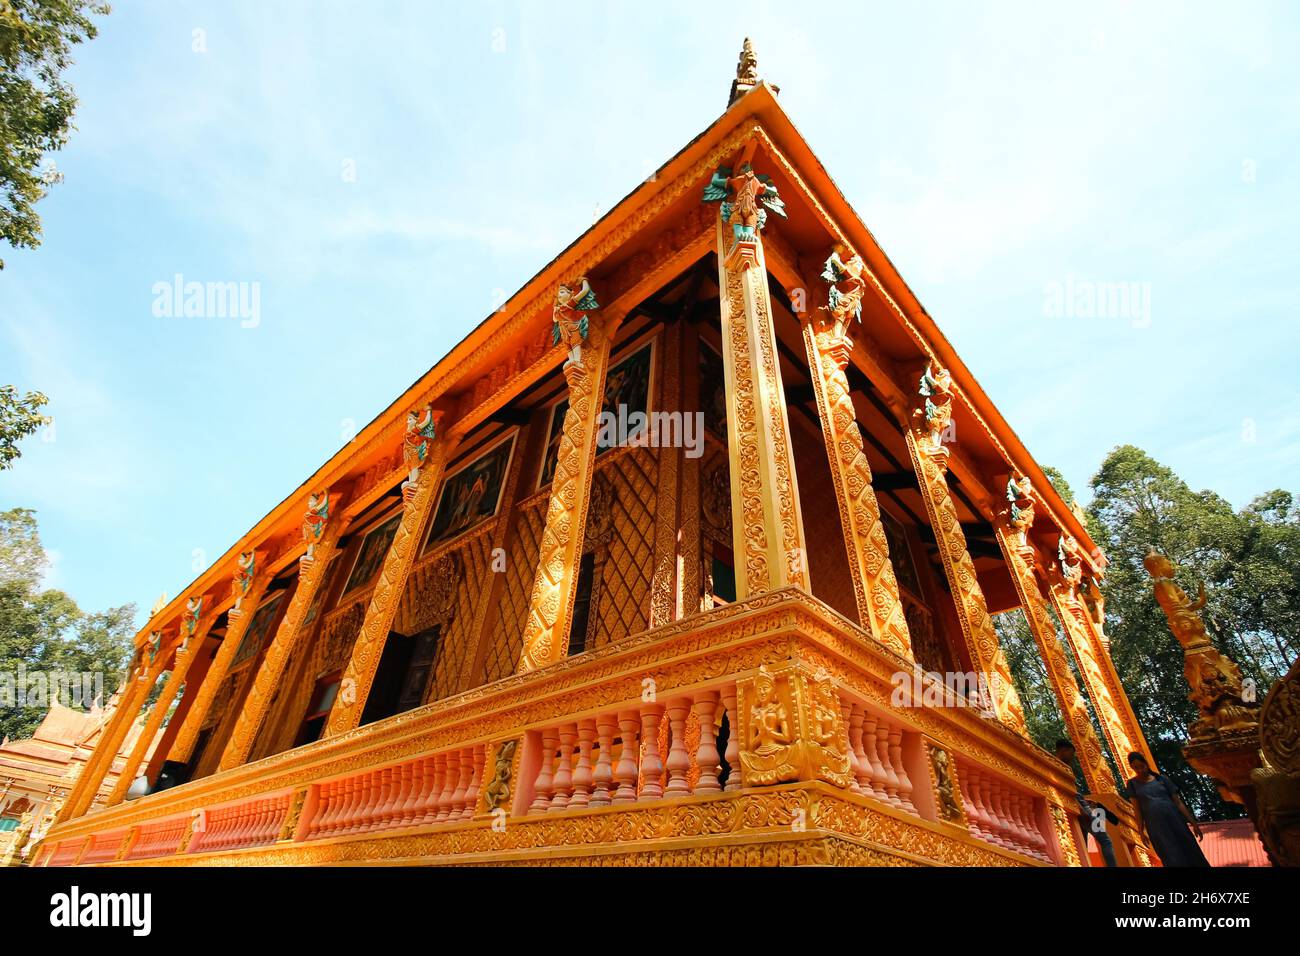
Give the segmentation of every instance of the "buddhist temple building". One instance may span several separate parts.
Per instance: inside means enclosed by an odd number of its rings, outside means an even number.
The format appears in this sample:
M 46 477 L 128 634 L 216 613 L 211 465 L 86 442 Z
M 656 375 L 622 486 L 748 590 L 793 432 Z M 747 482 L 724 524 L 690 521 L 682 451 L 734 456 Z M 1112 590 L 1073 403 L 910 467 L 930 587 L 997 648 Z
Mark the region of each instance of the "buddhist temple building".
M 104 729 L 116 714 L 116 696 L 106 708 L 94 707 L 88 711 L 78 711 L 54 701 L 30 738 L 11 740 L 6 737 L 0 745 L 0 865 L 21 861 L 28 844 L 41 838 L 84 770 L 89 759 L 99 745 Z M 147 713 L 138 716 L 128 730 L 98 789 L 92 796 L 92 807 L 100 807 L 115 786 L 130 753 L 140 738 L 147 717 Z
M 1147 746 L 1108 654 L 1099 597 L 1105 558 L 821 166 L 764 80 L 747 40 L 725 112 L 484 321 L 145 625 L 120 705 L 34 856 L 37 865 L 431 864 L 1088 866 L 1073 772 L 1031 740 L 991 615 L 1024 610 L 1094 799 L 1119 816 L 1110 830 L 1123 865 L 1153 864 L 1112 768 Z M 132 747 L 124 743 L 153 688 L 160 696 Z M 153 792 L 126 800 L 141 775 Z

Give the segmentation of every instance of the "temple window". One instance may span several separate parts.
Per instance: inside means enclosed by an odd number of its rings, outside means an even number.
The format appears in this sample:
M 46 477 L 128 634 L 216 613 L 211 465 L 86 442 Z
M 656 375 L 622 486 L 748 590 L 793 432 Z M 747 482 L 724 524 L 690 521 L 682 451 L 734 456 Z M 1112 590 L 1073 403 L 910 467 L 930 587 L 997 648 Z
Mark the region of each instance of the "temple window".
M 342 671 L 337 671 L 319 679 L 316 683 L 307 713 L 299 731 L 295 746 L 311 743 L 319 739 L 337 694 L 342 677 Z

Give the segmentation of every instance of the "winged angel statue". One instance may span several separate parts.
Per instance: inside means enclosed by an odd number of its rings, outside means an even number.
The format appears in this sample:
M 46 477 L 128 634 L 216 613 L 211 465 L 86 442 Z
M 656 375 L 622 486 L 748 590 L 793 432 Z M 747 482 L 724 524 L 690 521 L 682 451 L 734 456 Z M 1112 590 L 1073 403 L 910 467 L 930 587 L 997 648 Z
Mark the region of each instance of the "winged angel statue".
M 721 219 L 732 226 L 735 241 L 755 242 L 758 230 L 764 228 L 768 210 L 786 219 L 785 207 L 770 176 L 756 174 L 748 162 L 740 167 L 739 173 L 733 176 L 731 167 L 719 167 L 704 190 L 703 202 L 721 201 Z

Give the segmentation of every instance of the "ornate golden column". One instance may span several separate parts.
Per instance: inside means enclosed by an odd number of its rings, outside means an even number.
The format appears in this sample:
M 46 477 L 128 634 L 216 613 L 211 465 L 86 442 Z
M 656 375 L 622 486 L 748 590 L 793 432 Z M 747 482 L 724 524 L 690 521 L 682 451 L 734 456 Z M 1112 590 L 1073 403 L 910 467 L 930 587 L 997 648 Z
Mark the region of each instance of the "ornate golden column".
M 59 823 L 83 815 L 92 803 L 111 767 L 121 745 L 163 668 L 165 657 L 160 653 L 162 640 L 161 632 L 154 631 L 138 651 L 138 667 L 128 689 L 121 697 L 118 712 L 103 733 L 99 743 L 85 769 L 60 810 L 55 822 Z
M 1068 733 L 1078 755 L 1086 783 L 1092 793 L 1110 793 L 1116 790 L 1114 778 L 1106 763 L 1102 746 L 1094 730 L 1091 718 L 1079 689 L 1035 574 L 1035 549 L 1028 536 L 1034 519 L 1033 489 L 1028 477 L 1016 475 L 1008 478 L 1007 491 L 1008 507 L 998 516 L 995 531 L 1022 607 L 1044 663 Z
M 860 622 L 880 643 L 910 659 L 912 655 L 910 637 L 870 471 L 846 373 L 854 345 L 847 328 L 852 321 L 859 321 L 864 287 L 862 259 L 854 254 L 844 263 L 836 251 L 828 260 L 822 277 L 829 282 L 829 304 L 809 314 L 803 333 L 817 404 L 841 518 Z
M 916 409 L 911 427 L 905 429 L 906 440 L 957 612 L 961 629 L 976 665 L 989 682 L 994 711 L 999 719 L 1021 733 L 1025 732 L 1023 709 L 1011 679 L 1009 668 L 995 631 L 974 567 L 946 477 L 950 451 L 944 441 L 951 424 L 953 394 L 950 372 L 931 362 L 920 380 L 919 393 L 924 400 L 922 407 Z
M 722 341 L 726 390 L 729 397 L 727 412 L 733 539 L 737 598 L 742 600 L 752 594 L 791 585 L 809 590 L 808 568 L 794 463 L 792 454 L 760 232 L 769 211 L 784 216 L 784 208 L 769 177 L 756 175 L 747 160 L 754 144 L 748 146 L 736 176 L 727 167 L 717 170 L 704 194 L 705 201 L 722 200 L 717 235 Z
M 260 663 L 252 685 L 245 697 L 238 717 L 217 769 L 221 772 L 244 763 L 299 635 L 302 623 L 324 579 L 337 545 L 344 521 L 331 513 L 339 510 L 341 495 L 332 495 L 327 489 L 310 496 L 302 527 L 303 540 L 307 542 L 307 551 L 299 560 L 299 581 L 275 634 Z
M 113 806 L 123 801 L 150 746 L 157 734 L 180 688 L 185 682 L 187 674 L 214 620 L 214 616 L 210 614 L 206 620 L 200 623 L 205 605 L 209 603 L 211 596 L 203 595 L 187 600 L 185 616 L 181 623 L 181 641 L 175 652 L 173 666 L 168 679 L 107 801 L 107 806 Z
M 1077 592 L 1082 576 L 1081 560 L 1077 553 L 1077 542 L 1069 535 L 1060 535 L 1057 558 L 1047 578 L 1051 599 L 1077 661 L 1081 674 L 1117 766 L 1124 772 L 1129 752 L 1143 753 L 1154 771 L 1158 767 L 1144 737 L 1111 661 L 1102 648 L 1093 622 Z
M 172 746 L 168 759 L 186 764 L 191 758 L 206 716 L 227 675 L 229 668 L 251 622 L 271 577 L 264 567 L 266 556 L 264 552 L 248 551 L 239 556 L 231 587 L 236 602 L 227 613 L 228 622 L 226 632 Z
M 399 525 L 387 552 L 361 628 L 356 639 L 324 732 L 326 737 L 345 732 L 358 726 L 388 637 L 423 537 L 422 533 L 432 512 L 445 465 L 454 440 L 436 434 L 442 415 L 426 407 L 417 419 L 415 412 L 409 417 L 403 457 L 411 469 L 410 476 L 403 486 L 403 510 Z M 421 431 L 418 421 L 427 423 Z
M 599 306 L 585 278 L 576 281 L 577 292 L 567 284 L 560 286 L 555 309 L 554 341 L 568 346 L 569 356 L 562 369 L 568 385 L 568 408 L 565 414 L 540 548 L 540 555 L 523 636 L 523 645 L 517 671 L 524 674 L 566 656 L 596 453 L 596 441 L 616 323 L 606 324 L 595 311 Z

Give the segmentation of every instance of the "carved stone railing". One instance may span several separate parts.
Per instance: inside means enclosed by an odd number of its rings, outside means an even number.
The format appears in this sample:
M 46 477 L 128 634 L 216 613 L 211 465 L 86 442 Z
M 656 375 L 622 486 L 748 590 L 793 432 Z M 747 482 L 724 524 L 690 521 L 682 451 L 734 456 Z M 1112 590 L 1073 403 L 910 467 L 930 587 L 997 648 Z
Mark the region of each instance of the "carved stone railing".
M 90 862 L 312 864 L 361 861 L 475 863 L 517 862 L 872 863 L 1003 865 L 1068 862 L 1069 828 L 1053 827 L 1073 800 L 1073 783 L 1058 762 L 997 722 L 966 706 L 899 708 L 890 703 L 895 682 L 916 667 L 870 640 L 861 629 L 800 590 L 785 589 L 752 597 L 333 737 L 66 822 L 45 836 L 37 860 L 54 866 Z M 930 764 L 939 750 L 957 756 L 1005 788 L 1010 801 L 953 799 L 949 777 L 936 776 Z
M 192 825 L 190 817 L 176 817 L 171 819 L 141 825 L 134 841 L 123 855 L 124 860 L 140 860 L 175 854 L 180 848 Z
M 1000 775 L 990 772 L 968 760 L 957 759 L 957 775 L 971 833 L 980 839 L 1000 847 L 1049 863 L 1057 861 L 1051 847 L 1052 822 L 1045 800 L 1027 789 Z

